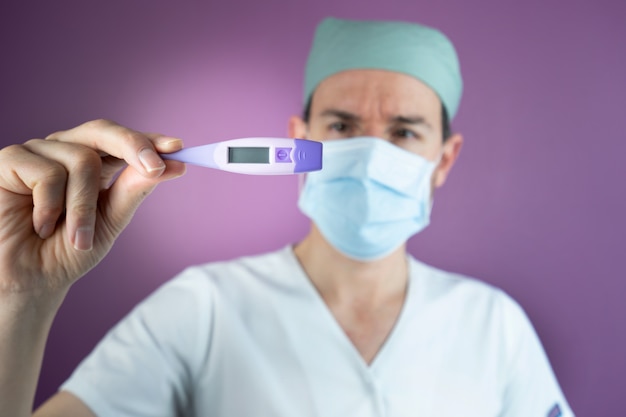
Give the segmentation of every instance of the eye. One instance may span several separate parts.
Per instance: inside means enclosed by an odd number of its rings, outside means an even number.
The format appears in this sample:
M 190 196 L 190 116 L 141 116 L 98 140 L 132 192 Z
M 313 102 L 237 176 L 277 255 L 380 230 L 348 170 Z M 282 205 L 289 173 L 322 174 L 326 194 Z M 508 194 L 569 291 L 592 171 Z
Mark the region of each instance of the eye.
M 344 121 L 336 121 L 329 124 L 327 128 L 327 132 L 328 138 L 343 138 L 347 137 L 354 136 L 355 126 L 351 123 Z
M 419 135 L 415 132 L 411 130 L 403 128 L 398 128 L 400 129 L 396 129 L 393 133 L 394 138 L 406 139 L 415 139 L 419 138 Z
M 346 123 L 342 122 L 335 122 L 329 125 L 329 130 L 334 131 L 339 133 L 343 133 L 347 131 L 349 127 L 348 126 Z

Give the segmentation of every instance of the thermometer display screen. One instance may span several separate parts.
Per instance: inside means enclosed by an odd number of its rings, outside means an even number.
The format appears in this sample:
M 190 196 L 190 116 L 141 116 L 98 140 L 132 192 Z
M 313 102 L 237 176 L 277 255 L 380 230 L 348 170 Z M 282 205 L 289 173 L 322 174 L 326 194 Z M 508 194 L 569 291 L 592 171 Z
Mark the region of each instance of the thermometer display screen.
M 270 148 L 266 147 L 228 147 L 228 163 L 248 163 L 252 164 L 256 163 L 261 164 L 270 164 L 270 151 L 269 153 Z

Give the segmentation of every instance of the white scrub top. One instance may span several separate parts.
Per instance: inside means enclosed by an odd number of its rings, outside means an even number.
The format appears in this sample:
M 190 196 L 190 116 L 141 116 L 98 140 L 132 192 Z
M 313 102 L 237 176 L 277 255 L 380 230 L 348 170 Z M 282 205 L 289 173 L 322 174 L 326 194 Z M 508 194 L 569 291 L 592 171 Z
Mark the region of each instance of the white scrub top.
M 410 258 L 410 281 L 406 300 L 396 326 L 371 365 L 367 365 L 341 329 L 297 261 L 290 246 L 276 253 L 190 268 L 157 290 L 114 327 L 61 388 L 81 398 L 98 416 L 153 416 L 236 417 L 240 416 L 295 417 L 317 416 L 524 417 L 573 417 L 534 330 L 519 305 L 501 291 L 476 280 L 438 270 Z

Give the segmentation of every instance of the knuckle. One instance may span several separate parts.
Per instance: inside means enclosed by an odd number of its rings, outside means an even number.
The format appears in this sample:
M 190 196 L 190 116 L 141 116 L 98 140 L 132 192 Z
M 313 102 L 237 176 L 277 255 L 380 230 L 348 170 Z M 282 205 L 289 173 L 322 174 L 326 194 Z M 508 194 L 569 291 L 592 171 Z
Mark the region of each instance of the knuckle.
M 101 168 L 102 162 L 101 158 L 98 153 L 91 149 L 83 146 L 77 146 L 72 150 L 73 154 L 71 156 L 72 163 L 71 170 L 87 174 L 91 174 L 99 172 Z
M 93 216 L 95 214 L 97 206 L 96 202 L 81 201 L 75 203 L 71 206 L 71 210 L 72 214 L 78 218 L 84 218 Z
M 11 159 L 16 157 L 22 153 L 24 152 L 24 147 L 21 145 L 15 144 L 13 144 L 0 149 L 0 157 L 8 159 Z
M 102 118 L 98 119 L 96 119 L 83 123 L 81 126 L 98 130 L 110 127 L 116 125 L 115 123 L 110 120 Z
M 124 147 L 129 147 L 133 149 L 133 151 L 137 152 L 143 148 L 151 146 L 151 143 L 146 136 L 139 132 L 121 125 L 113 121 L 105 119 L 98 119 L 86 123 L 90 128 L 90 130 L 99 131 L 107 131 L 111 133 L 110 137 Z
M 46 136 L 45 139 L 47 141 L 53 141 L 58 139 L 56 138 L 65 132 L 66 131 L 56 131 Z
M 40 204 L 35 207 L 40 217 L 46 219 L 52 219 L 56 218 L 61 214 L 63 209 L 61 201 L 50 201 Z
M 127 149 L 132 151 L 133 153 L 137 153 L 143 149 L 153 147 L 152 142 L 148 140 L 148 138 L 139 132 L 134 131 L 129 129 L 124 128 L 120 131 L 119 136 L 124 145 L 128 147 Z
M 22 143 L 24 144 L 19 147 L 31 148 L 30 147 L 36 146 L 41 143 L 45 141 L 44 140 L 36 138 L 34 138 Z
M 67 172 L 63 166 L 57 163 L 51 162 L 43 162 L 40 166 L 40 177 L 42 178 L 42 182 L 49 184 L 55 184 L 61 182 L 66 182 L 67 178 Z
M 123 139 L 125 141 L 131 144 L 144 144 L 147 142 L 147 138 L 142 134 L 136 131 L 126 128 L 122 128 L 120 135 Z

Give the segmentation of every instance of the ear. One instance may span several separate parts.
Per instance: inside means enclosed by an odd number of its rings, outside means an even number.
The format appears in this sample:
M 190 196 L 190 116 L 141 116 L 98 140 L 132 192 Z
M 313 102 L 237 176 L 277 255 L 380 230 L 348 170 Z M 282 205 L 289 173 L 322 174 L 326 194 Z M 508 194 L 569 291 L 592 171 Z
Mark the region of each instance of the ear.
M 463 137 L 459 134 L 454 134 L 446 140 L 443 146 L 442 158 L 433 175 L 433 184 L 435 188 L 441 187 L 445 182 L 449 173 L 458 157 L 463 143 Z
M 295 115 L 290 117 L 288 125 L 288 136 L 291 138 L 306 138 L 307 130 L 307 125 L 305 121 L 300 117 Z

